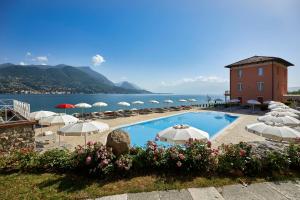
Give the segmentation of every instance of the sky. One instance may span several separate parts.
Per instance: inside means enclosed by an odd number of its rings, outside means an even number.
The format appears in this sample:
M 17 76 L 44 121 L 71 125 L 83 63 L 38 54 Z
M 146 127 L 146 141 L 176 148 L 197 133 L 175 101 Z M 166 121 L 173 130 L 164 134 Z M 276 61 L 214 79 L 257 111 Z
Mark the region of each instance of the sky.
M 229 72 L 224 66 L 245 58 L 257 55 L 282 57 L 295 65 L 289 68 L 289 87 L 295 87 L 300 86 L 300 0 L 294 0 L 202 0 L 93 0 L 0 0 L 0 63 L 37 64 L 65 64 L 77 66 L 89 66 L 106 76 L 114 82 L 129 81 L 153 92 L 170 92 L 182 94 L 220 94 L 229 88 Z

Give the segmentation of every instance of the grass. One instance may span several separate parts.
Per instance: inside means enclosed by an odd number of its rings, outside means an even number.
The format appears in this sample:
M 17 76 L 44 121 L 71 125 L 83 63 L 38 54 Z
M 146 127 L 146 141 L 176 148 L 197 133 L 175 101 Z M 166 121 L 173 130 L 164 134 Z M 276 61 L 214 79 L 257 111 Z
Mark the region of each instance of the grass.
M 49 173 L 35 174 L 14 173 L 10 174 L 0 174 L 0 189 L 1 199 L 5 200 L 9 199 L 79 199 L 94 198 L 104 196 L 124 193 L 141 192 L 160 190 L 179 189 L 193 187 L 204 187 L 213 186 L 217 187 L 226 185 L 239 183 L 242 181 L 250 183 L 266 181 L 268 179 L 262 178 L 249 179 L 218 177 L 209 178 L 203 177 L 194 177 L 182 176 L 174 178 L 176 176 L 161 176 L 153 175 L 134 177 L 124 179 L 107 181 L 88 178 L 82 176 L 78 176 L 66 174 L 57 174 Z M 297 178 L 300 176 L 294 174 L 287 177 L 279 177 L 279 180 L 284 180 L 293 178 Z

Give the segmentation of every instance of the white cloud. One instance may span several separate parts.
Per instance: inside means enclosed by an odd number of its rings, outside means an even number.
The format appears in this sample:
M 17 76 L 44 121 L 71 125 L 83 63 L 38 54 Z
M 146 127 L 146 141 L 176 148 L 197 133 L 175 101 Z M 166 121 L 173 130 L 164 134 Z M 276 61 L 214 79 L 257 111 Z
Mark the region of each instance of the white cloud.
M 43 65 L 47 65 L 46 64 L 48 61 L 48 57 L 46 56 L 38 56 L 34 58 L 33 57 L 32 61 L 35 61 Z
M 28 55 L 28 57 L 32 55 L 31 52 L 27 52 L 26 55 L 27 57 Z
M 229 82 L 228 79 L 223 78 L 216 76 L 196 76 L 198 77 L 189 78 L 185 78 L 175 81 L 167 83 L 164 81 L 161 82 L 161 85 L 166 86 L 175 86 L 187 83 L 203 82 L 204 83 L 225 83 Z
M 35 58 L 37 59 L 36 60 L 39 62 L 48 62 L 48 60 L 47 56 L 39 56 Z
M 18 64 L 21 65 L 26 65 L 26 63 L 22 61 Z
M 228 90 L 229 84 L 229 83 L 228 79 L 216 76 L 195 76 L 197 77 L 188 78 L 184 78 L 174 81 L 166 82 L 168 81 L 163 81 L 158 85 L 152 89 L 153 91 L 158 92 L 162 92 L 180 94 L 223 94 L 224 90 Z
M 104 61 L 105 63 L 105 61 L 104 57 L 98 54 L 92 57 L 92 62 L 94 66 L 98 66 L 102 64 Z

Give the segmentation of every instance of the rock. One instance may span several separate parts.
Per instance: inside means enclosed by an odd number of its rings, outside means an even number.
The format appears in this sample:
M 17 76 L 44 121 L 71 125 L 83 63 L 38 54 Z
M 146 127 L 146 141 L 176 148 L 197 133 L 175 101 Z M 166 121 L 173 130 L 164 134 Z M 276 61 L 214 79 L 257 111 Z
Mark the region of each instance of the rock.
M 128 153 L 130 149 L 130 139 L 129 134 L 121 130 L 115 130 L 108 134 L 106 146 L 109 147 L 111 147 L 113 152 L 116 156 L 118 156 L 125 153 Z

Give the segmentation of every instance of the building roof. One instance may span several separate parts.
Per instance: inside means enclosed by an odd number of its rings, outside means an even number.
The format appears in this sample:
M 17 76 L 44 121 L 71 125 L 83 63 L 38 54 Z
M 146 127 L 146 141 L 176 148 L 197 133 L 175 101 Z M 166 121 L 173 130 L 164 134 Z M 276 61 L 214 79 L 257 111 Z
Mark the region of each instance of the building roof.
M 267 62 L 271 61 L 275 61 L 280 63 L 288 67 L 289 66 L 294 66 L 293 64 L 283 59 L 278 57 L 260 56 L 255 56 L 245 59 L 239 61 L 226 66 L 224 67 L 227 68 L 237 67 L 250 64 L 255 64 Z

